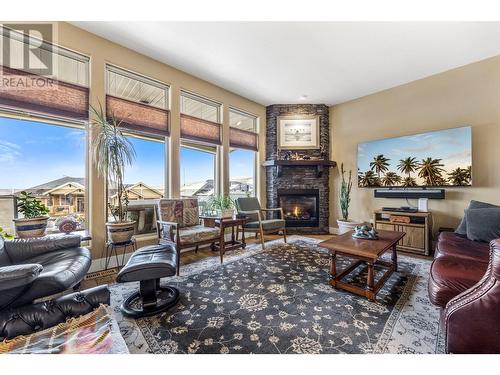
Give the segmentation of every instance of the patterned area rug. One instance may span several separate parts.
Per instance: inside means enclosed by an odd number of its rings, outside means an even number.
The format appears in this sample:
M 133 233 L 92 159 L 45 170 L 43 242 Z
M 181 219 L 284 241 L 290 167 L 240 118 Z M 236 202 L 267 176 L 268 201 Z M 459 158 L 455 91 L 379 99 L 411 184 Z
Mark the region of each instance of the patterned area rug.
M 318 247 L 316 240 L 298 236 L 291 236 L 288 245 L 278 240 L 266 244 L 266 250 L 262 251 L 257 244 L 242 251 L 228 253 L 222 266 L 213 258 L 181 268 L 181 277 L 169 279 L 167 283 L 180 289 L 181 299 L 177 307 L 163 314 L 135 321 L 122 317 L 118 307 L 122 300 L 139 288 L 137 283 L 112 285 L 112 304 L 122 333 L 131 353 L 404 353 L 442 353 L 439 337 L 439 311 L 428 301 L 426 287 L 430 261 L 401 256 L 398 261 L 399 271 L 391 276 L 377 296 L 377 302 L 371 302 L 365 298 L 334 289 L 328 285 L 329 256 L 325 250 Z M 357 272 L 350 281 L 362 284 L 366 281 L 366 268 L 359 266 Z M 350 260 L 340 258 L 339 268 L 349 265 Z

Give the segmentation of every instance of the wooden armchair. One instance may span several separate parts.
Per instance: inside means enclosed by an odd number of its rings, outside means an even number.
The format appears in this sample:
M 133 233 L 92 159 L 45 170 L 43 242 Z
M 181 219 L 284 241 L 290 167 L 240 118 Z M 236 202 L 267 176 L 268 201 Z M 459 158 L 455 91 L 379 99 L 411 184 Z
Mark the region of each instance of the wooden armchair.
M 200 224 L 198 200 L 195 198 L 187 198 L 185 199 L 160 199 L 156 207 L 157 231 L 159 243 L 176 243 L 177 256 L 177 275 L 179 275 L 181 249 L 193 248 L 197 251 L 199 245 L 210 244 L 214 247 L 215 242 L 219 242 L 221 235 L 219 228 L 206 227 Z
M 236 205 L 238 213 L 246 215 L 250 220 L 244 225 L 242 229 L 238 229 L 238 232 L 242 231 L 244 237 L 246 232 L 250 232 L 259 233 L 261 241 L 262 247 L 264 250 L 264 234 L 268 234 L 282 232 L 283 238 L 285 243 L 287 242 L 286 235 L 286 230 L 283 209 L 281 208 L 261 208 L 258 198 L 251 197 L 247 198 L 236 198 Z M 266 212 L 273 212 L 275 211 L 280 213 L 279 219 L 266 219 Z

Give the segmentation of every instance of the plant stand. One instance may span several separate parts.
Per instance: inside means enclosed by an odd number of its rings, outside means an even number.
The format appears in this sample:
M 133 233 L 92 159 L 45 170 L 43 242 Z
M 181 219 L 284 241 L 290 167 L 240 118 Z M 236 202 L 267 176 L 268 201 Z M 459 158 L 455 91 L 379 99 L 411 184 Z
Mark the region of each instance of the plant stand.
M 115 243 L 108 241 L 105 248 L 105 270 L 107 270 L 109 266 L 110 261 L 114 253 L 116 261 L 116 268 L 120 268 L 124 266 L 125 255 L 129 246 L 135 251 L 137 250 L 137 246 L 135 238 L 130 239 L 132 240 L 126 242 L 120 243 Z M 118 250 L 123 247 L 123 252 L 121 262 L 120 264 L 119 260 L 118 255 Z

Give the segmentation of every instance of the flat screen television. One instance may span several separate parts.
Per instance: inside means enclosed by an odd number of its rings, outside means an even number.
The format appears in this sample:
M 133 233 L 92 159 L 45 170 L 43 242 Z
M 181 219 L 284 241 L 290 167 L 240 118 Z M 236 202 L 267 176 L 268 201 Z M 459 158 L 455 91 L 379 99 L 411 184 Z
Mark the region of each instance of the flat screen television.
M 403 188 L 437 186 L 472 186 L 471 126 L 462 127 L 430 132 L 419 134 L 373 141 L 358 144 L 358 187 L 396 187 Z

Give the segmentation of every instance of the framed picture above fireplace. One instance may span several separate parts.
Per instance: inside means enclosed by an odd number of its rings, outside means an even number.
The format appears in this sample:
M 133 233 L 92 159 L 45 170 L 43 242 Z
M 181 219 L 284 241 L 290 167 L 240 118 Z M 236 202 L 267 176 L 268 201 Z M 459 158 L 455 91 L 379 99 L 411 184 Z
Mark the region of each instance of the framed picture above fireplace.
M 277 143 L 278 149 L 300 150 L 315 149 L 320 149 L 319 132 L 319 116 L 280 116 L 278 119 Z

